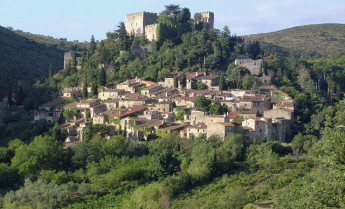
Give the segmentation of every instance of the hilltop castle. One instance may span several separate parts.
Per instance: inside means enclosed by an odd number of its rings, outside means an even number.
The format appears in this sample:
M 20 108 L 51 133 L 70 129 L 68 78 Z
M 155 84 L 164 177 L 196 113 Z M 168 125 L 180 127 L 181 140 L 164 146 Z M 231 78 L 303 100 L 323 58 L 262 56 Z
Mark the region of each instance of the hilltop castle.
M 144 33 L 149 41 L 156 40 L 157 40 L 157 36 L 156 31 L 158 25 L 156 22 L 158 16 L 157 13 L 146 12 L 144 11 L 145 12 L 140 12 L 129 14 L 127 15 L 126 20 L 126 29 L 127 33 L 132 35 L 136 35 L 136 36 Z M 201 12 L 195 14 L 196 19 L 191 21 L 192 23 L 197 24 L 202 22 L 203 23 L 203 27 L 207 29 L 213 29 L 214 25 L 214 13 L 212 12 Z

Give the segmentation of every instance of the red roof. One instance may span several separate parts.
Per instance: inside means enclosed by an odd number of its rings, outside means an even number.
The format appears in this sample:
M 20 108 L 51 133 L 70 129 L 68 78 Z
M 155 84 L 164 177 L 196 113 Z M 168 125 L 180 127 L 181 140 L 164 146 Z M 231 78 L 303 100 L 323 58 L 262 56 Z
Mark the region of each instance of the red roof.
M 230 112 L 228 115 L 229 118 L 231 119 L 235 119 L 239 116 L 239 112 L 237 111 L 232 111 L 234 112 Z

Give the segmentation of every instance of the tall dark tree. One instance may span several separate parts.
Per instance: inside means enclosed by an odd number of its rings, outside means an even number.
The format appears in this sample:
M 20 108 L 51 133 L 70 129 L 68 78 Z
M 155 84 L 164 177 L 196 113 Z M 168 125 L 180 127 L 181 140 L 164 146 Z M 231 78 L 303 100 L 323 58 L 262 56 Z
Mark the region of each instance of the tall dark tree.
M 179 80 L 180 82 L 180 86 L 181 84 L 182 88 L 185 88 L 186 86 L 186 75 L 183 73 L 180 78 Z
M 98 87 L 96 82 L 93 82 L 92 85 L 91 89 L 92 95 L 97 96 L 98 94 Z
M 89 50 L 93 53 L 96 49 L 97 47 L 94 36 L 93 34 L 91 37 L 89 48 Z
M 10 88 L 8 91 L 7 102 L 8 106 L 10 106 L 14 105 L 14 103 L 12 97 L 12 92 Z
M 98 83 L 100 86 L 104 86 L 106 83 L 106 72 L 105 68 L 102 67 L 99 72 L 98 75 Z
M 24 102 L 25 96 L 25 91 L 24 93 L 23 89 L 21 85 L 19 85 L 16 95 L 16 105 L 18 106 L 22 106 Z
M 180 11 L 182 12 L 178 15 L 178 22 L 181 23 L 188 23 L 191 18 L 191 14 L 189 9 L 188 8 L 184 8 Z
M 254 41 L 248 48 L 248 56 L 253 59 L 257 59 L 258 55 L 260 54 L 262 50 L 261 51 L 260 45 L 258 41 Z
M 82 91 L 82 95 L 83 99 L 84 99 L 88 98 L 88 92 L 87 88 L 88 86 L 87 79 L 85 79 Z
M 165 9 L 162 13 L 162 14 L 166 14 L 167 15 L 176 17 L 181 11 L 181 9 L 179 5 L 169 4 L 171 5 L 165 5 Z
M 118 28 L 115 32 L 115 40 L 116 40 L 120 50 L 127 50 L 129 49 L 131 44 L 130 39 L 130 38 L 127 33 L 125 26 L 126 25 L 122 22 L 121 21 L 117 27 Z
M 226 84 L 223 73 L 221 73 L 219 83 L 219 88 L 220 92 L 221 90 L 225 90 L 226 88 Z

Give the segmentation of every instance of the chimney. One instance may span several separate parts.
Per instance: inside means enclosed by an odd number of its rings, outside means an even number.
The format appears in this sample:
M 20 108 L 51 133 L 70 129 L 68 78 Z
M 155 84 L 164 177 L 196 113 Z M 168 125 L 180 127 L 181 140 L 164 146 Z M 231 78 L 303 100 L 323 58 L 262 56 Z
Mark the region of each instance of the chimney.
M 199 74 L 197 71 L 195 75 L 196 75 L 196 78 Z

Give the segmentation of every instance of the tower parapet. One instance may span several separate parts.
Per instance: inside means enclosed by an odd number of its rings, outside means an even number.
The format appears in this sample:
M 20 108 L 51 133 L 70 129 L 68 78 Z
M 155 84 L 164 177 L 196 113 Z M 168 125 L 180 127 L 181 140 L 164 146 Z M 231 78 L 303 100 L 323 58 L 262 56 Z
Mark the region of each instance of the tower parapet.
M 137 12 L 135 13 L 127 14 L 126 19 L 126 30 L 128 34 L 131 34 L 135 35 L 145 33 L 145 26 L 150 25 L 156 23 L 157 17 L 157 13 L 146 12 L 144 11 L 142 12 Z
M 199 18 L 197 19 L 195 19 L 196 24 L 197 23 L 201 23 L 200 22 L 204 23 L 204 27 L 206 27 L 206 29 L 213 29 L 214 27 L 214 13 L 209 11 L 205 12 L 202 12 L 196 13 L 196 17 L 198 14 Z

